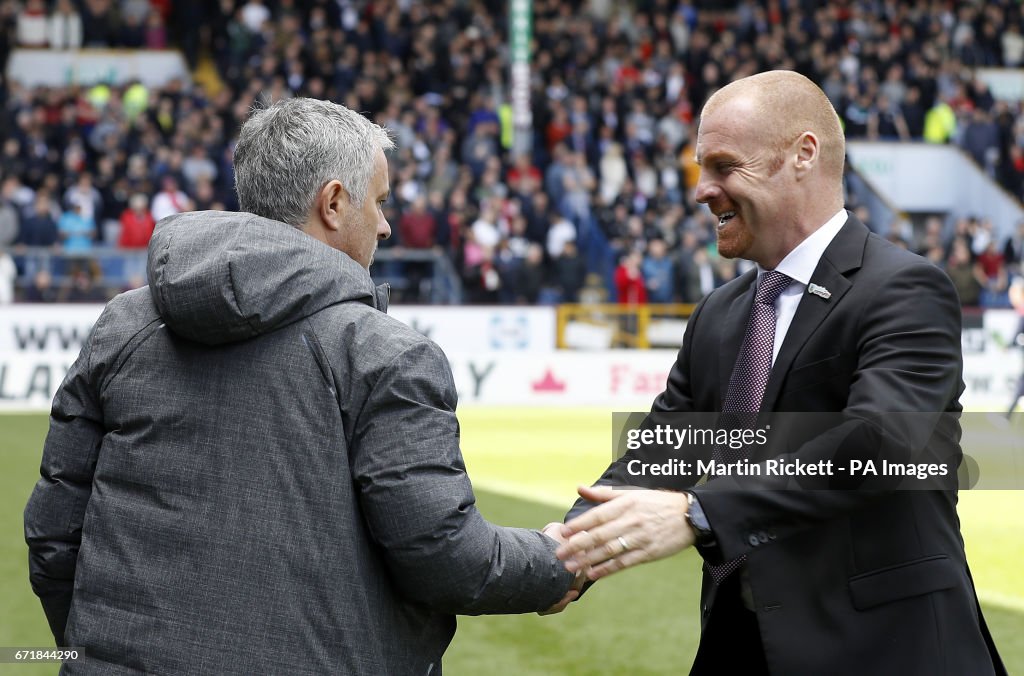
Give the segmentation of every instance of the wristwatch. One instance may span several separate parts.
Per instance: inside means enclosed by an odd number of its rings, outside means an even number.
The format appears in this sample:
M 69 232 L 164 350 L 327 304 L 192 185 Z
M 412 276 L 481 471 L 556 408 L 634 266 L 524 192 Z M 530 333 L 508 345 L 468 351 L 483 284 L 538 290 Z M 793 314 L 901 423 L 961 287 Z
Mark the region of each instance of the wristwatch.
M 708 548 L 717 545 L 714 534 L 710 527 L 708 520 L 696 496 L 693 492 L 685 491 L 688 504 L 688 510 L 685 516 L 688 523 L 695 533 L 695 545 L 699 548 Z

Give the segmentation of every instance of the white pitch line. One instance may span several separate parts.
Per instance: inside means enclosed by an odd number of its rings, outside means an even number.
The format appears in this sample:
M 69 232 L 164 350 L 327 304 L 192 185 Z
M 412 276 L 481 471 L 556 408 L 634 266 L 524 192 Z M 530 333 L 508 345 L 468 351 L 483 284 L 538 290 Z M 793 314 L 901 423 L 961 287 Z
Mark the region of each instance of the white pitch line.
M 982 604 L 987 605 L 996 606 L 1006 610 L 1020 613 L 1024 613 L 1024 598 L 1016 595 L 984 589 L 978 589 L 977 594 Z
M 574 494 L 570 496 L 557 495 L 549 490 L 525 487 L 519 483 L 496 480 L 477 480 L 470 477 L 474 487 L 485 491 L 499 494 L 506 497 L 515 498 L 541 504 L 550 507 L 568 511 L 578 496 Z

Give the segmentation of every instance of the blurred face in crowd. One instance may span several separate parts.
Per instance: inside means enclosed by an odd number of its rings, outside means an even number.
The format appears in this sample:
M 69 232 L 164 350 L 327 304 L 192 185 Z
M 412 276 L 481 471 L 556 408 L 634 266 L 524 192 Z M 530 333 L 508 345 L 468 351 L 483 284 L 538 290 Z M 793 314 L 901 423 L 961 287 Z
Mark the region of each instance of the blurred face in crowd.
M 696 191 L 696 200 L 707 205 L 718 218 L 716 230 L 720 254 L 729 258 L 743 257 L 769 267 L 767 240 L 786 216 L 787 193 L 795 188 L 784 166 L 782 154 L 765 140 L 765 120 L 754 111 L 750 100 L 743 97 L 734 97 L 718 105 L 701 119 L 697 140 L 697 158 L 702 170 Z
M 346 195 L 340 199 L 340 226 L 334 235 L 331 245 L 347 254 L 366 269 L 370 267 L 379 240 L 387 239 L 391 234 L 391 228 L 383 212 L 383 206 L 390 192 L 388 164 L 384 152 L 379 149 L 376 154 L 374 171 L 362 203 L 358 205 Z
M 135 194 L 130 199 L 130 205 L 131 209 L 140 214 L 142 214 L 148 210 L 148 200 L 146 196 L 142 194 Z
M 50 202 L 48 194 L 44 191 L 38 191 L 34 203 L 34 209 L 35 213 L 41 215 L 47 213 L 50 208 Z

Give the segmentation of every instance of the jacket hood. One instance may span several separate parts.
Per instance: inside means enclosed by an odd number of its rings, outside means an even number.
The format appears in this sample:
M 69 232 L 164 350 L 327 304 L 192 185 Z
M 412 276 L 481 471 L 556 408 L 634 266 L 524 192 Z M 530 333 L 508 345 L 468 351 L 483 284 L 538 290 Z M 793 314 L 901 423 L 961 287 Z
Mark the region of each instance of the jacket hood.
M 286 224 L 247 213 L 207 211 L 177 214 L 160 220 L 150 242 L 147 271 L 153 300 L 166 325 L 180 336 L 207 344 L 220 344 L 254 337 L 294 322 L 337 303 L 355 301 L 386 311 L 386 289 L 376 289 L 368 272 L 347 255 Z

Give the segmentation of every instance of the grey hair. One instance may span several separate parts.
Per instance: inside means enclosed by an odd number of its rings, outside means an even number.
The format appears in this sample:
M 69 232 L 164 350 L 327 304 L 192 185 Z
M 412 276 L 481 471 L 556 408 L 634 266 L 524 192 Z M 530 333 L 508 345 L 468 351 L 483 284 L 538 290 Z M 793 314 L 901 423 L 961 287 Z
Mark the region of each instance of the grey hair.
M 254 110 L 242 127 L 234 152 L 235 184 L 241 210 L 301 228 L 305 224 L 319 192 L 330 180 L 339 179 L 355 206 L 361 206 L 369 187 L 378 150 L 388 151 L 396 147 L 388 131 L 357 113 L 339 104 L 308 98 L 293 98 L 280 101 L 268 107 Z

